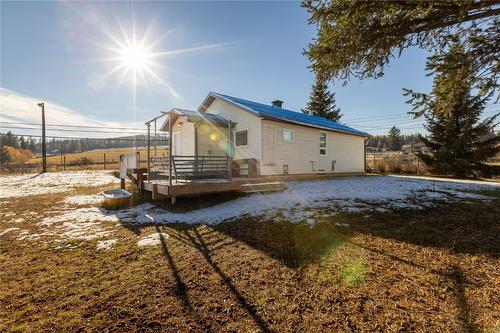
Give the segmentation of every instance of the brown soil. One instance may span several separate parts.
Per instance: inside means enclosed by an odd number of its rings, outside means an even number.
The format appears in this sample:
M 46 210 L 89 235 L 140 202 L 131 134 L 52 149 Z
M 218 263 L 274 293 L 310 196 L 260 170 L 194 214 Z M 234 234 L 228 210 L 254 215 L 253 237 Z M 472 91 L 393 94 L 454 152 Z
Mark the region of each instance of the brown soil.
M 110 251 L 96 251 L 96 241 L 74 241 L 76 248 L 70 250 L 56 249 L 49 243 L 29 243 L 17 241 L 14 234 L 2 236 L 0 244 L 0 331 L 65 331 L 260 332 L 500 332 L 500 198 L 490 203 L 476 202 L 444 205 L 425 211 L 399 211 L 383 214 L 371 213 L 369 217 L 352 214 L 323 219 L 313 226 L 272 221 L 241 220 L 213 227 L 196 225 L 144 226 L 124 225 L 111 237 L 119 240 Z M 1 206 L 2 212 L 11 211 L 20 214 L 28 210 L 42 213 L 55 202 L 34 197 L 29 208 L 13 201 Z M 139 237 L 156 232 L 165 233 L 159 246 L 140 248 L 136 244 Z M 349 228 L 339 227 L 334 223 L 349 223 Z M 14 225 L 2 221 L 2 230 Z M 25 222 L 34 224 L 35 219 Z

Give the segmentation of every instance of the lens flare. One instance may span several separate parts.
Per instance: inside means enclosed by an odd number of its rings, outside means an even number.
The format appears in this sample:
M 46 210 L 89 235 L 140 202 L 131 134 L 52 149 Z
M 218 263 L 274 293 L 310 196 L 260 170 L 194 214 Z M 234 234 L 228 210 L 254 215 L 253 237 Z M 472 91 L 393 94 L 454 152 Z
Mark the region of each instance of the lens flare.
M 122 60 L 127 67 L 131 69 L 142 69 L 148 65 L 148 59 L 152 56 L 146 49 L 141 47 L 137 45 L 133 45 L 124 49 L 120 51 Z

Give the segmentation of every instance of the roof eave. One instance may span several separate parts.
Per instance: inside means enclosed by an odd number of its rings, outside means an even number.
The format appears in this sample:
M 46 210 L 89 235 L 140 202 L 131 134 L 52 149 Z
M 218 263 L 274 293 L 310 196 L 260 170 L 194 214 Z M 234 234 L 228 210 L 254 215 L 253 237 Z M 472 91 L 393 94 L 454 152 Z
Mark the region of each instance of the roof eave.
M 241 104 L 231 100 L 217 93 L 211 92 L 210 92 L 205 99 L 198 109 L 198 111 L 202 112 L 205 112 L 209 105 L 205 107 L 204 105 L 205 103 L 208 99 L 210 97 L 218 98 L 227 102 L 231 104 L 239 107 L 248 112 L 252 114 L 260 117 L 262 115 L 254 110 Z M 202 111 L 200 111 L 200 109 L 205 109 Z
M 365 133 L 357 133 L 349 131 L 347 131 L 339 129 L 335 129 L 327 127 L 320 126 L 318 125 L 308 124 L 301 122 L 290 120 L 285 120 L 280 118 L 276 118 L 268 116 L 264 116 L 263 118 L 266 119 L 280 122 L 297 124 L 301 126 L 309 127 L 313 128 L 317 128 L 330 131 L 357 136 L 359 136 L 369 138 L 371 134 Z

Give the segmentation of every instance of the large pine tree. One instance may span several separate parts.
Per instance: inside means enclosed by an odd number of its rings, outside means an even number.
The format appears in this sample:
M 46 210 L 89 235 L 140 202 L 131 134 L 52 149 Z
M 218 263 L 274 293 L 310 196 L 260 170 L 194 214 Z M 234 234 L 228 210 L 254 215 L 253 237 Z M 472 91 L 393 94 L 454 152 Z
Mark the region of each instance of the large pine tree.
M 392 151 L 400 151 L 403 145 L 403 139 L 401 134 L 401 130 L 395 126 L 393 126 L 390 130 L 388 136 L 387 141 L 388 139 L 388 148 Z
M 440 54 L 429 58 L 427 69 L 435 74 L 432 93 L 430 95 L 420 94 L 407 90 L 406 94 L 411 96 L 410 103 L 412 103 L 417 114 L 424 114 L 427 123 L 425 127 L 430 134 L 426 137 L 420 137 L 431 153 L 421 155 L 422 160 L 437 174 L 450 174 L 463 177 L 481 174 L 485 175 L 498 174 L 498 168 L 485 164 L 488 159 L 496 155 L 500 150 L 500 141 L 498 135 L 492 135 L 498 114 L 481 120 L 481 115 L 491 95 L 484 97 L 471 88 L 474 84 L 474 71 L 478 68 L 477 59 L 473 57 L 457 42 L 444 54 Z
M 327 84 L 327 80 L 320 77 L 317 77 L 316 81 L 312 88 L 310 99 L 306 107 L 301 111 L 306 114 L 310 114 L 321 117 L 338 122 L 339 122 L 342 115 L 339 108 L 336 106 L 335 97 L 335 93 L 329 92 Z

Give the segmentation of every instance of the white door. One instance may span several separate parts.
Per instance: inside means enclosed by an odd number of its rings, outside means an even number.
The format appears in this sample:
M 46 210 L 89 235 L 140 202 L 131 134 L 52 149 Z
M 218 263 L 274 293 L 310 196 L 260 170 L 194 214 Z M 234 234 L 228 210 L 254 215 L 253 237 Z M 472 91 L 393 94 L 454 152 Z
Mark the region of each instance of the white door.
M 275 155 L 274 134 L 274 128 L 270 127 L 264 127 L 263 130 L 263 164 L 275 164 Z
M 177 156 L 181 156 L 181 132 L 174 132 L 172 137 L 173 141 L 173 154 L 171 155 Z
M 318 151 L 319 153 L 317 171 L 320 172 L 330 172 L 331 168 L 329 159 L 327 151 L 327 133 L 325 132 L 319 132 L 319 149 Z

